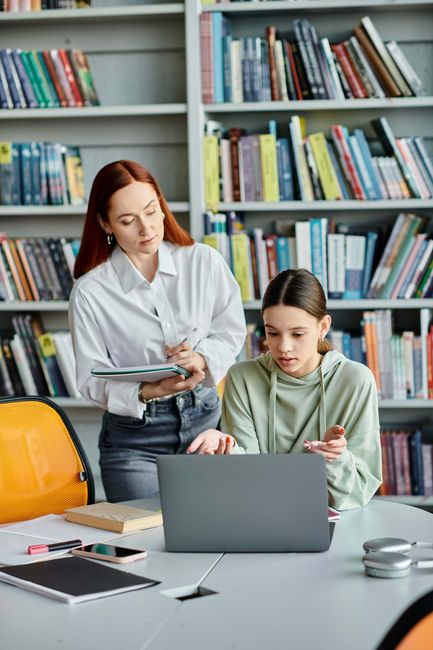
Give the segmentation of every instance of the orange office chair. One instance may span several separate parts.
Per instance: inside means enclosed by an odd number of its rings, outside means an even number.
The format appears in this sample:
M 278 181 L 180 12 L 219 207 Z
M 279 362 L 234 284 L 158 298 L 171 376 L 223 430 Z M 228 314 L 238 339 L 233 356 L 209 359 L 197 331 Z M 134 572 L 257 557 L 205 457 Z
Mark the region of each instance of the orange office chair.
M 0 399 L 0 523 L 5 523 L 30 519 L 46 514 L 62 514 L 66 508 L 94 503 L 94 482 L 89 462 L 78 438 L 67 416 L 57 404 L 48 399 L 39 397 L 16 397 Z
M 394 624 L 388 632 L 376 650 L 430 650 L 433 646 L 433 590 L 421 597 L 406 609 L 400 617 Z

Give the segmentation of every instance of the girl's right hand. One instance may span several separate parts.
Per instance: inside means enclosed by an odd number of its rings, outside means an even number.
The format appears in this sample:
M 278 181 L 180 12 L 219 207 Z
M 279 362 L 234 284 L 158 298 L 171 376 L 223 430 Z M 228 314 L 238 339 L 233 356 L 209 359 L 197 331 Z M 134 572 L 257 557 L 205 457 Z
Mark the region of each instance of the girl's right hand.
M 156 398 L 192 390 L 205 379 L 205 373 L 197 367 L 193 366 L 189 368 L 189 369 L 192 374 L 187 378 L 181 375 L 164 379 L 160 381 L 147 384 L 142 388 L 142 394 L 145 399 L 149 399 Z

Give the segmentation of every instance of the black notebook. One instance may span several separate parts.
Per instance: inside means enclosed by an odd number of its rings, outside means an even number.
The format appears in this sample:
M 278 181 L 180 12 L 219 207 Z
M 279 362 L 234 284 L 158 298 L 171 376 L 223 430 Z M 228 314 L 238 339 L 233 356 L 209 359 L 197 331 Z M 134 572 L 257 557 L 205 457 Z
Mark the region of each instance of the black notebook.
M 0 568 L 0 580 L 59 600 L 71 603 L 77 603 L 156 585 L 160 582 L 113 568 L 85 559 L 77 557 L 55 559 L 24 565 L 19 565 Z

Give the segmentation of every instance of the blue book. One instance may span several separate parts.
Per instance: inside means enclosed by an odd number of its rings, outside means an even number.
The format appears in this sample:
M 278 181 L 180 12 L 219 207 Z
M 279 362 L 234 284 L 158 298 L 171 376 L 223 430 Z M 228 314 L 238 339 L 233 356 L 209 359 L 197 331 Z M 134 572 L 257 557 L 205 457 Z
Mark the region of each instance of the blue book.
M 23 205 L 32 205 L 32 167 L 30 143 L 21 143 L 19 146 L 20 157 L 21 173 L 21 196 Z
M 351 340 L 352 354 L 352 360 L 361 363 L 365 365 L 366 363 L 365 353 L 363 350 L 362 337 L 358 336 L 354 336 Z
M 222 43 L 223 71 L 223 86 L 224 102 L 232 102 L 232 90 L 231 67 L 231 43 L 232 39 L 231 35 L 226 35 L 228 36 L 223 36 Z
M 411 475 L 411 487 L 413 495 L 424 495 L 424 477 L 422 451 L 422 435 L 420 430 L 417 430 L 409 436 L 409 442 L 410 461 Z
M 312 218 L 310 221 L 311 260 L 312 266 L 312 271 L 323 287 L 327 286 L 326 285 L 323 266 L 324 252 L 322 248 L 322 227 L 320 218 Z
M 19 145 L 13 142 L 12 147 L 12 155 L 13 175 L 12 198 L 12 205 L 22 205 L 21 186 L 21 173 L 20 154 Z
M 349 359 L 352 359 L 352 343 L 351 336 L 348 332 L 343 332 L 342 342 L 343 352 L 344 356 Z
M 16 85 L 13 73 L 8 56 L 5 49 L 0 49 L 0 57 L 8 86 L 11 97 L 15 108 L 25 108 L 21 101 L 18 89 Z
M 352 199 L 347 189 L 346 181 L 342 173 L 333 148 L 331 144 L 327 141 L 327 146 L 329 155 L 331 159 L 332 164 L 336 173 L 339 185 L 341 189 L 344 200 Z
M 16 50 L 8 50 L 9 53 L 12 60 L 11 65 L 14 65 L 17 74 L 20 82 L 23 93 L 28 107 L 35 108 L 39 106 L 39 105 L 29 78 L 26 72 L 23 64 L 21 58 Z
M 373 199 L 382 199 L 384 198 L 382 194 L 378 177 L 375 169 L 372 160 L 368 144 L 363 129 L 354 129 L 353 134 L 356 138 L 363 157 L 365 166 L 369 175 L 374 192 L 371 197 Z
M 227 35 L 229 30 L 227 18 L 220 12 L 213 12 L 212 17 L 213 55 L 214 79 L 214 95 L 215 103 L 224 103 L 224 73 L 223 50 L 223 37 Z
M 372 270 L 375 250 L 378 238 L 378 234 L 374 231 L 370 231 L 367 235 L 366 247 L 365 256 L 365 264 L 363 277 L 362 296 L 367 297 L 372 274 Z
M 31 182 L 32 204 L 35 205 L 41 205 L 42 203 L 41 188 L 42 184 L 41 177 L 41 152 L 39 144 L 36 142 L 30 142 L 31 160 Z
M 274 136 L 277 140 L 277 124 L 276 120 L 272 119 L 268 121 L 268 131 L 270 135 L 274 135 Z
M 277 237 L 276 244 L 277 260 L 278 272 L 291 268 L 290 263 L 290 257 L 289 242 L 288 237 L 284 237 L 280 236 L 282 237 Z
M 291 159 L 288 140 L 284 138 L 279 138 L 277 141 L 277 154 L 278 172 L 280 196 L 280 200 L 285 201 L 290 201 L 294 200 L 293 176 L 292 175 Z

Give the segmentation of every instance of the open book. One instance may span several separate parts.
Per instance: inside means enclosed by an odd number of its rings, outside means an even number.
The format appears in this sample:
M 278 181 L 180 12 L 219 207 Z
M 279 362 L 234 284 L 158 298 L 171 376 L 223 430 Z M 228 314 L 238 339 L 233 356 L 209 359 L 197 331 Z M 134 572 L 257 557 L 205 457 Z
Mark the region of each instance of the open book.
M 101 368 L 95 368 L 91 370 L 92 376 L 105 379 L 140 382 L 143 381 L 150 383 L 160 381 L 166 378 L 178 375 L 188 378 L 192 375 L 188 370 L 176 364 L 167 363 L 145 366 Z
M 0 569 L 0 580 L 65 602 L 78 603 L 93 599 L 104 597 L 159 584 L 159 582 L 85 559 L 77 557 L 71 557 L 54 560 L 45 561 L 23 566 L 13 566 Z

